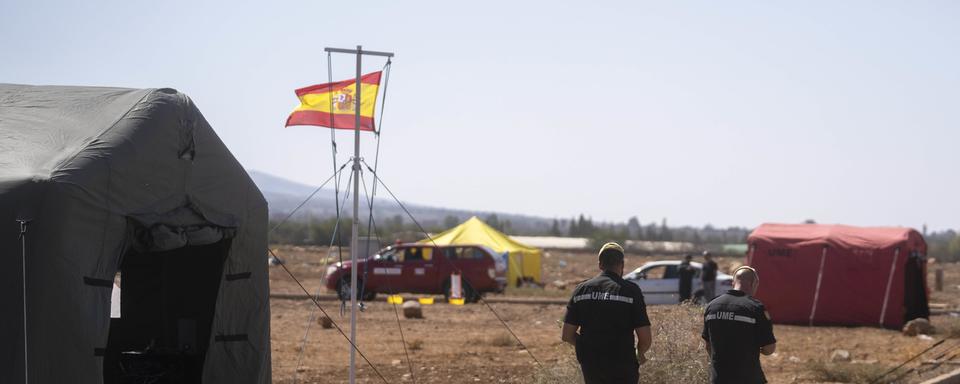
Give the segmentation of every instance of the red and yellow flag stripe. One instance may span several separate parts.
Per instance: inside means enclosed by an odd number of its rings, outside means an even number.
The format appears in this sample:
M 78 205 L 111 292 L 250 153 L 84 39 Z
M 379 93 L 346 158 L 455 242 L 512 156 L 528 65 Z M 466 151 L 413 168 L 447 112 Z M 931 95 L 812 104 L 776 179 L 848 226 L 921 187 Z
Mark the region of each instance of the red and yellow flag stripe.
M 322 126 L 337 129 L 355 129 L 356 83 L 354 79 L 315 85 L 295 90 L 301 104 L 291 113 L 286 122 L 285 126 L 304 125 Z M 374 120 L 375 107 L 382 71 L 367 74 L 361 77 L 360 124 L 360 130 L 369 131 L 375 131 Z

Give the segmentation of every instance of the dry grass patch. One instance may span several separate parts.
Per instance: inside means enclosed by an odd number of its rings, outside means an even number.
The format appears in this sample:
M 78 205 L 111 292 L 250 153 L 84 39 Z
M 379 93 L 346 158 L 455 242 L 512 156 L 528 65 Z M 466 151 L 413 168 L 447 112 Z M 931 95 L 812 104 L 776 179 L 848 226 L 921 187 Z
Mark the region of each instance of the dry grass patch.
M 854 383 L 871 383 L 889 370 L 889 366 L 882 364 L 861 364 L 839 363 L 830 363 L 819 361 L 812 361 L 807 363 L 806 370 L 811 376 L 811 378 L 819 382 Z M 875 382 L 881 384 L 888 384 L 897 383 L 897 373 L 895 372 Z
M 531 384 L 582 384 L 583 381 L 579 365 L 575 359 L 563 359 L 553 364 L 547 364 L 543 370 L 538 370 L 534 375 Z

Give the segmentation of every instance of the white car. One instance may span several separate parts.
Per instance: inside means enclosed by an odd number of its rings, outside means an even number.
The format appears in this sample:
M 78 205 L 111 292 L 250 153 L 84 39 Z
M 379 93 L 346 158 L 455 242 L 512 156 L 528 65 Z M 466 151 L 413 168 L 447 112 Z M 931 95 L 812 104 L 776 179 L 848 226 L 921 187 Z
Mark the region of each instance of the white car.
M 641 288 L 646 304 L 677 304 L 679 300 L 679 282 L 678 267 L 682 261 L 674 260 L 672 261 L 657 261 L 648 263 L 623 276 L 624 279 L 637 285 Z M 690 262 L 695 271 L 692 283 L 692 294 L 695 301 L 700 302 L 708 301 L 713 298 L 703 298 L 702 284 L 700 278 L 702 264 L 697 262 Z M 717 271 L 715 295 L 720 295 L 733 288 L 733 276 Z

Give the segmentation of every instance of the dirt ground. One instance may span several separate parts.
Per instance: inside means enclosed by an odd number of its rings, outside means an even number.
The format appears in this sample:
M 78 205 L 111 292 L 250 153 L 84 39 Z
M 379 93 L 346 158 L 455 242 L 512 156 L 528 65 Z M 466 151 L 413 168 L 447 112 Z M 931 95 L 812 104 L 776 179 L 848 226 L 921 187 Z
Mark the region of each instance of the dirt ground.
M 358 321 L 359 347 L 386 382 L 447 383 L 555 383 L 578 382 L 573 349 L 559 341 L 559 322 L 564 312 L 564 305 L 495 303 L 458 306 L 439 303 L 423 307 L 424 319 L 398 318 L 394 305 L 378 300 L 367 304 Z M 932 338 L 906 337 L 896 331 L 867 327 L 810 327 L 775 325 L 779 351 L 772 356 L 760 358 L 770 383 L 853 382 L 851 372 L 864 372 L 869 376 L 881 373 L 920 352 L 951 332 L 960 335 L 960 318 L 955 313 L 960 307 L 960 264 L 932 264 L 929 273 L 931 288 L 936 267 L 945 270 L 944 292 L 932 292 L 931 302 L 945 304 L 944 313 L 932 316 L 930 321 L 941 331 Z M 346 383 L 350 344 L 334 329 L 322 329 L 315 319 L 318 313 L 313 303 L 305 300 L 272 299 L 271 303 L 273 376 L 276 383 Z M 544 258 L 544 289 L 526 288 L 507 292 L 506 297 L 567 297 L 575 282 L 596 275 L 593 253 L 549 251 Z M 311 292 L 317 292 L 327 256 L 339 257 L 325 248 L 279 247 L 275 250 Z M 686 338 L 682 346 L 669 345 L 663 339 L 675 324 L 676 306 L 652 306 L 648 308 L 656 335 L 652 356 L 661 356 L 656 343 L 662 341 L 660 348 L 683 348 L 693 360 L 705 358 L 696 337 Z M 898 382 L 920 382 L 956 366 L 933 369 L 919 363 L 943 354 L 959 353 L 960 339 L 951 339 L 892 376 L 906 373 Z M 273 293 L 303 293 L 280 267 L 271 267 L 271 288 Z M 340 302 L 321 301 L 324 310 L 349 334 L 349 313 L 340 314 Z M 357 355 L 358 382 L 367 383 L 383 382 L 372 368 Z M 848 363 L 827 364 L 835 349 L 849 350 L 853 361 Z M 627 255 L 627 269 L 632 269 L 659 257 Z M 494 312 L 506 322 L 531 352 L 522 349 L 495 317 Z M 743 258 L 718 258 L 722 270 L 728 270 L 742 262 Z M 680 326 L 679 332 L 696 335 L 699 331 L 698 322 L 692 321 Z M 309 336 L 304 353 L 299 350 L 305 334 Z M 398 321 L 406 341 L 406 352 L 401 341 Z M 546 370 L 538 369 L 537 359 Z M 408 299 L 419 296 L 407 294 Z

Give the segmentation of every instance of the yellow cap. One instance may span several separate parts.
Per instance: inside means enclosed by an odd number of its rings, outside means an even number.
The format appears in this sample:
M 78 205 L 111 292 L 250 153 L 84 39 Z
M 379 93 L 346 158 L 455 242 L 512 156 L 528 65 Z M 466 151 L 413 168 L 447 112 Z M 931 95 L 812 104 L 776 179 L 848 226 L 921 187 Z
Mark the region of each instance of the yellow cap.
M 621 254 L 624 253 L 624 248 L 615 242 L 608 242 L 603 245 L 600 250 L 598 254 L 598 255 L 603 253 L 604 251 L 609 250 L 614 250 L 619 251 Z

